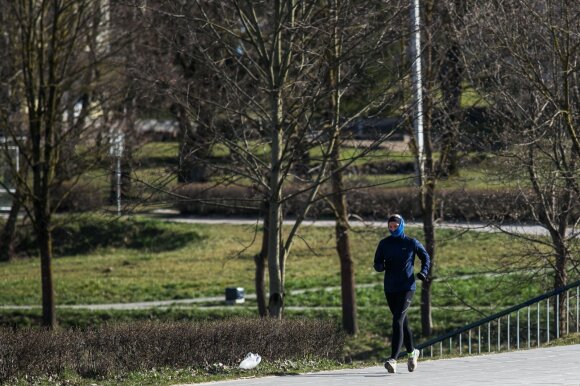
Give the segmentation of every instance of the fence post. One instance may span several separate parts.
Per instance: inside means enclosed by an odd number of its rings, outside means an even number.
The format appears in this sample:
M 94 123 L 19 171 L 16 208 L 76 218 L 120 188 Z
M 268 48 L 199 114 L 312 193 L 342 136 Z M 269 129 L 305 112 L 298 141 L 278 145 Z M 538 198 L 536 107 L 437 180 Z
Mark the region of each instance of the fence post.
M 566 293 L 566 335 L 570 334 L 569 333 L 569 316 L 570 312 L 569 303 L 569 290 L 567 290 Z
M 547 313 L 547 321 L 546 325 L 547 329 L 547 343 L 551 342 L 550 341 L 550 323 L 549 318 L 550 314 L 550 310 L 549 303 L 550 305 L 549 298 L 547 298 L 547 309 L 546 307 Z
M 498 318 L 498 337 L 497 341 L 498 351 L 499 352 L 501 351 L 501 347 L 500 343 L 501 337 L 501 318 Z
M 541 302 L 538 302 L 537 307 L 537 347 L 540 347 L 541 345 L 540 340 L 541 342 L 540 329 L 540 308 Z
M 472 352 L 471 347 L 471 330 L 469 330 L 468 333 L 468 349 L 470 356 Z
M 557 340 L 560 336 L 560 329 L 559 325 L 560 321 L 560 306 L 559 301 L 560 297 L 559 294 L 557 294 L 556 299 L 556 313 L 555 317 L 556 323 L 556 338 Z
M 487 328 L 488 336 L 488 352 L 491 352 L 491 322 L 488 322 L 488 330 Z
M 528 306 L 527 309 L 527 319 L 528 331 L 527 338 L 528 348 L 532 347 L 531 346 L 531 341 L 530 343 L 531 337 L 531 333 L 530 312 L 530 306 Z
M 519 351 L 520 347 L 520 312 L 518 309 L 517 314 L 517 321 L 516 325 L 517 329 L 516 333 L 517 339 L 516 337 L 517 344 L 517 348 Z
M 510 351 L 510 316 L 508 313 L 507 322 L 507 351 Z
M 481 354 L 481 326 L 478 326 L 478 354 Z

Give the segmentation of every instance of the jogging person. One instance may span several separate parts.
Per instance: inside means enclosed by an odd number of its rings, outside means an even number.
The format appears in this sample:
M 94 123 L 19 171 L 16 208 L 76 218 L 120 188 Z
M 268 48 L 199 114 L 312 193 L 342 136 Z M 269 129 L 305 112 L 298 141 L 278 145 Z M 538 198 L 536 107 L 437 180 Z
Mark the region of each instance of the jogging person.
M 417 276 L 422 282 L 426 280 L 430 267 L 430 258 L 424 247 L 418 240 L 408 237 L 404 233 L 405 221 L 399 214 L 389 216 L 388 223 L 388 228 L 391 235 L 381 240 L 378 245 L 374 259 L 374 269 L 378 272 L 384 272 L 384 291 L 389 308 L 393 316 L 392 329 L 392 350 L 391 355 L 384 365 L 389 373 L 396 373 L 397 360 L 404 342 L 408 356 L 408 371 L 413 372 L 417 366 L 417 361 L 421 351 L 414 348 L 412 332 L 408 322 L 407 312 L 416 289 L 414 270 L 415 255 L 421 260 L 421 268 Z

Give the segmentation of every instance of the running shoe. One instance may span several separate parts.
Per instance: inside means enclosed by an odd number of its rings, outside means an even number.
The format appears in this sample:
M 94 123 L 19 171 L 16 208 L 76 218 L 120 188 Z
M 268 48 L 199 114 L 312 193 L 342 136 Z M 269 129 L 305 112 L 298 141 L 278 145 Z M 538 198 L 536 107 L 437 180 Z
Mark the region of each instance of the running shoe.
M 384 366 L 390 374 L 391 373 L 396 373 L 396 371 L 397 363 L 395 359 L 391 358 L 385 362 Z
M 408 354 L 408 361 L 407 363 L 409 372 L 413 372 L 416 368 L 417 367 L 418 359 L 420 355 L 420 351 L 418 349 L 414 349 L 413 352 Z

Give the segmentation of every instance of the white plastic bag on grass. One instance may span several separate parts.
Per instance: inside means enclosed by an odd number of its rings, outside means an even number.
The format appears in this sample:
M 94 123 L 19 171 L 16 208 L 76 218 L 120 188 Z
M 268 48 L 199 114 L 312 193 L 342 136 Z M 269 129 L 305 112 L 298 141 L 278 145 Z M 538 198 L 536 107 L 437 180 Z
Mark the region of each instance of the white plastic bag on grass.
M 239 368 L 247 370 L 255 368 L 261 361 L 261 357 L 260 355 L 249 352 L 242 361 L 239 366 Z

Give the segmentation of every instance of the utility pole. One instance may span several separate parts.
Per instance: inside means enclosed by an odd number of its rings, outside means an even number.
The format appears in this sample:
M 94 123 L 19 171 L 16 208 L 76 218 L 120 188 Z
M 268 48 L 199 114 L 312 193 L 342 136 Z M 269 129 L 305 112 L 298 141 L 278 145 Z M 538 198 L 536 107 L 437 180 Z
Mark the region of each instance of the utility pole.
M 124 146 L 124 133 L 115 130 L 111 132 L 111 143 L 110 154 L 115 160 L 116 203 L 117 207 L 117 215 L 121 217 L 122 211 L 121 201 L 122 193 L 122 175 L 121 162 L 123 154 Z
M 413 107 L 413 122 L 415 137 L 415 141 L 417 149 L 417 165 L 418 183 L 421 187 L 424 182 L 424 146 L 423 123 L 423 107 L 422 84 L 421 49 L 420 14 L 420 0 L 413 0 L 413 4 L 411 8 L 411 42 L 410 47 L 412 66 Z

